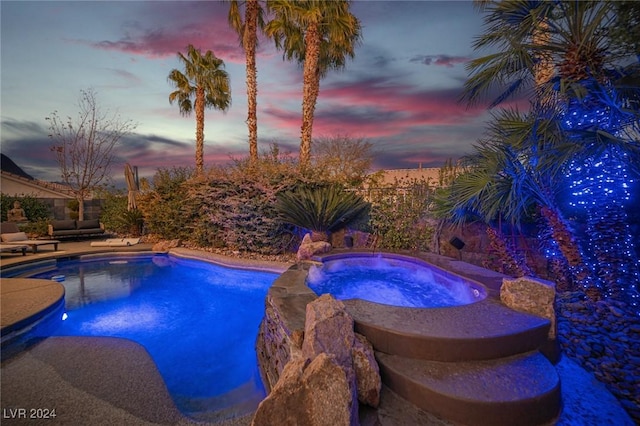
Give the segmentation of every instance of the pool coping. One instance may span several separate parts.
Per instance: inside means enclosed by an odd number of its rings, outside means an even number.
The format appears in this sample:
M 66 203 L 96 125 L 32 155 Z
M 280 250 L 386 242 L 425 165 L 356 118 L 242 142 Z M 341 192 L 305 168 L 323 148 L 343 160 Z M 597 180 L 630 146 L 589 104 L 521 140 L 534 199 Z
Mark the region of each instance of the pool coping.
M 23 278 L 0 279 L 0 332 L 3 344 L 15 337 L 15 335 L 24 332 L 64 307 L 65 288 L 57 282 L 48 280 Z

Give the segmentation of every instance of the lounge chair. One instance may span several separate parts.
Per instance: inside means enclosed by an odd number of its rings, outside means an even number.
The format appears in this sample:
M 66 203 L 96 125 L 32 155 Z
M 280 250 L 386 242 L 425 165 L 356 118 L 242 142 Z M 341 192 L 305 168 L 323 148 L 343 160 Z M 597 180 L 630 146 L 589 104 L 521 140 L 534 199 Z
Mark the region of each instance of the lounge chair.
M 114 239 L 107 239 L 106 241 L 102 241 L 92 242 L 91 245 L 93 247 L 118 247 L 131 246 L 137 244 L 140 240 L 140 238 L 118 238 Z
M 9 252 L 13 253 L 18 252 L 22 252 L 23 257 L 24 256 L 26 255 L 26 250 L 30 247 L 26 245 L 1 244 L 0 245 L 0 252 Z
M 14 246 L 26 246 L 31 247 L 33 254 L 37 253 L 38 247 L 46 245 L 54 245 L 54 250 L 57 251 L 60 241 L 56 240 L 39 240 L 29 239 L 26 233 L 20 231 L 16 223 L 10 222 L 5 222 L 0 224 L 0 237 L 3 245 Z

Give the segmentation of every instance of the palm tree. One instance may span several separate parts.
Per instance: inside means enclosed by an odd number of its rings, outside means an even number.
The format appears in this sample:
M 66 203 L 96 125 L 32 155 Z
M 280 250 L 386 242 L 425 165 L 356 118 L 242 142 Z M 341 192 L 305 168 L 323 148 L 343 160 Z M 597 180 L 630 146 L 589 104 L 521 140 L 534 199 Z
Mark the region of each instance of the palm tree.
M 245 6 L 245 13 L 243 22 L 240 12 L 240 2 L 237 0 L 230 0 L 230 7 L 228 19 L 230 24 L 238 34 L 246 57 L 246 76 L 248 107 L 247 123 L 249 134 L 249 156 L 251 165 L 257 163 L 258 159 L 257 134 L 257 83 L 256 50 L 258 43 L 258 29 L 264 29 L 263 10 L 260 4 L 259 0 L 247 0 L 244 2 Z
M 184 73 L 177 69 L 173 69 L 169 74 L 168 79 L 176 89 L 168 95 L 170 104 L 177 100 L 181 115 L 188 115 L 195 109 L 196 121 L 196 174 L 201 175 L 204 170 L 204 115 L 205 107 L 210 107 L 226 112 L 231 105 L 231 92 L 229 75 L 224 69 L 224 62 L 208 50 L 203 56 L 200 50 L 189 44 L 186 56 L 178 51 L 178 57 L 185 67 Z
M 274 40 L 276 47 L 284 51 L 284 57 L 288 60 L 294 59 L 303 65 L 303 90 L 300 156 L 300 170 L 306 170 L 310 163 L 313 120 L 320 86 L 320 79 L 325 76 L 329 69 L 344 69 L 347 56 L 353 58 L 355 54 L 355 47 L 361 37 L 361 26 L 359 20 L 351 13 L 349 0 L 311 0 L 305 1 L 267 0 L 267 8 L 273 15 L 273 19 L 265 26 L 265 33 Z
M 591 235 L 587 242 L 591 253 L 590 268 L 604 281 L 607 295 L 638 294 L 633 282 L 637 282 L 638 276 L 632 241 L 624 239 L 624 206 L 600 190 L 600 183 L 583 177 L 602 175 L 596 172 L 596 165 L 620 166 L 626 167 L 638 161 L 637 131 L 640 121 L 637 104 L 640 91 L 637 82 L 630 81 L 628 71 L 638 73 L 638 66 L 621 69 L 619 62 L 632 56 L 631 44 L 619 45 L 610 37 L 618 8 L 611 2 L 579 1 L 535 2 L 505 2 L 483 1 L 480 6 L 486 13 L 487 31 L 473 43 L 475 48 L 492 47 L 497 52 L 474 60 L 469 65 L 471 76 L 466 84 L 464 98 L 472 104 L 499 85 L 503 91 L 490 105 L 494 106 L 519 92 L 529 90 L 533 108 L 540 118 L 554 120 L 561 125 L 562 136 L 555 139 L 554 149 L 564 158 L 565 176 L 556 179 L 572 178 L 570 184 L 575 194 L 589 194 L 590 200 L 581 199 L 573 206 L 582 210 Z M 606 176 L 622 188 L 627 184 L 620 179 L 624 173 Z M 618 231 L 606 233 L 600 231 L 613 223 Z M 541 68 L 549 71 L 553 65 L 552 72 L 542 77 Z M 628 266 L 621 265 L 619 259 L 628 259 Z M 582 177 L 576 178 L 575 172 L 582 169 Z M 615 257 L 619 262 L 610 262 Z
M 514 226 L 519 227 L 523 218 L 531 218 L 532 212 L 538 211 L 549 229 L 548 235 L 552 236 L 568 272 L 572 275 L 571 281 L 586 287 L 590 285 L 588 273 L 575 238 L 556 201 L 560 190 L 558 177 L 563 171 L 563 161 L 553 140 L 560 133 L 554 120 L 539 120 L 535 113 L 523 114 L 515 110 L 503 110 L 494 114 L 487 131 L 487 137 L 475 145 L 475 152 L 462 158 L 467 170 L 452 181 L 447 208 L 449 214 L 454 213 L 454 222 L 463 222 L 463 214 L 470 212 L 489 224 L 499 218 L 509 221 Z M 508 253 L 500 253 L 506 258 L 510 257 Z M 496 236 L 489 234 L 493 241 Z

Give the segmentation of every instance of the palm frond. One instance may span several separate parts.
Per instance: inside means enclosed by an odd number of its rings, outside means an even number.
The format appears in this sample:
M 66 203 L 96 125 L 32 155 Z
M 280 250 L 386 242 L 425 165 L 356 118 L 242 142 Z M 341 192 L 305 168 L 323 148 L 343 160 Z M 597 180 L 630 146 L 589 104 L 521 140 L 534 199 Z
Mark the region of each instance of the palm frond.
M 360 220 L 369 212 L 370 204 L 353 192 L 348 192 L 336 185 L 331 185 L 312 188 L 304 186 L 278 195 L 276 206 L 282 221 L 308 230 L 326 232 L 332 232 L 347 226 Z

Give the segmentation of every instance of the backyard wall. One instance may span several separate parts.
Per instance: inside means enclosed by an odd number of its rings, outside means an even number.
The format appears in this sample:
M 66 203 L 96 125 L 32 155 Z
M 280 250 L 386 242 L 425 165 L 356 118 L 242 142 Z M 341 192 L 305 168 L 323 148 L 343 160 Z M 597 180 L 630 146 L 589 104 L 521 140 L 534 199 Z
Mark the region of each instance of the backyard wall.
M 70 219 L 71 211 L 67 206 L 69 199 L 51 198 L 39 198 L 38 200 L 49 207 L 53 219 L 58 220 Z M 97 199 L 93 199 L 89 200 L 85 200 L 84 204 L 85 210 L 85 220 L 99 219 L 102 209 L 103 200 Z
M 265 300 L 265 314 L 260 326 L 256 344 L 256 350 L 263 382 L 269 393 L 278 380 L 284 367 L 291 358 L 291 354 L 297 351 L 301 351 L 305 325 L 306 305 L 317 298 L 316 294 L 311 291 L 304 283 L 307 270 L 300 265 L 295 265 L 283 273 L 272 285 Z
M 498 254 L 492 247 L 486 232 L 487 226 L 479 223 L 473 223 L 457 228 L 449 226 L 445 226 L 439 238 L 439 254 L 509 275 L 509 271 L 504 270 Z M 525 234 L 518 234 L 505 228 L 502 232 L 507 242 L 515 248 L 517 254 L 525 259 L 527 263 L 541 279 L 550 279 L 547 260 L 538 250 L 538 239 L 527 234 L 532 234 L 536 231 L 524 229 Z M 464 243 L 464 247 L 458 251 L 450 242 L 453 238 L 457 238 Z

